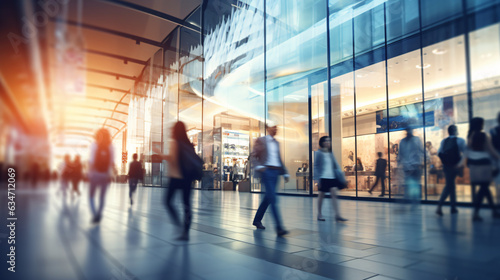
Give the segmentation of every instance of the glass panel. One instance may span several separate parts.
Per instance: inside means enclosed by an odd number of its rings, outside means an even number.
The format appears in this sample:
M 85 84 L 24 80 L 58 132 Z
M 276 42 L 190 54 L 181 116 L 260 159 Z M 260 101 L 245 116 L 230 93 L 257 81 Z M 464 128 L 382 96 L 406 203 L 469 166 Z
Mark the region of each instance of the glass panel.
M 253 180 L 251 174 L 251 168 L 248 157 L 256 138 L 264 135 L 264 57 L 263 53 L 264 41 L 264 25 L 263 0 L 255 0 L 237 4 L 233 1 L 207 1 L 204 18 L 205 22 L 204 52 L 205 60 L 204 66 L 203 143 L 204 160 L 206 164 L 205 188 L 246 191 L 261 191 L 258 180 Z
M 311 113 L 312 151 L 317 151 L 319 148 L 319 139 L 324 136 L 328 136 L 328 120 L 324 117 L 328 115 L 328 105 L 328 86 L 326 81 L 311 85 Z M 297 185 L 299 189 L 309 189 L 309 171 L 310 165 L 305 161 L 302 165 L 301 169 L 297 169 Z M 318 73 L 318 77 L 323 80 L 325 72 Z M 318 188 L 315 184 L 313 187 L 313 192 L 317 192 Z M 313 76 L 310 80 L 317 80 Z
M 486 120 L 485 127 L 486 131 L 497 125 L 496 121 L 496 117 L 500 107 L 500 92 L 499 88 L 500 82 L 500 70 L 498 66 L 500 62 L 500 54 L 498 50 L 500 49 L 500 24 L 493 25 L 479 29 L 470 33 L 470 50 L 471 70 L 473 93 L 473 106 L 474 116 L 482 117 Z
M 308 102 L 314 86 L 315 94 L 319 95 L 324 94 L 324 86 L 319 85 L 326 80 L 326 71 L 322 70 L 326 68 L 326 56 L 327 46 L 326 42 L 325 2 L 316 0 L 299 1 L 283 0 L 281 1 L 268 1 L 266 10 L 267 46 L 266 62 L 267 74 L 267 114 L 268 118 L 278 123 L 278 133 L 277 138 L 280 143 L 283 160 L 290 173 L 290 180 L 287 184 L 281 183 L 279 191 L 309 193 L 308 187 L 302 188 L 303 177 L 297 176 L 297 172 L 304 162 L 309 166 L 309 121 Z M 318 128 L 314 133 L 319 133 Z M 317 101 L 314 107 L 318 106 Z M 318 71 L 322 71 L 321 75 Z
M 385 60 L 355 71 L 356 91 L 355 95 L 356 119 L 356 144 L 355 159 L 353 160 L 350 171 L 346 172 L 346 176 L 357 176 L 357 196 L 369 196 L 368 192 L 375 182 L 376 178 L 375 173 L 376 162 L 378 158 L 377 152 L 383 153 L 382 158 L 387 159 L 387 130 L 377 124 L 380 119 L 380 116 L 387 115 L 386 108 L 386 77 Z
M 178 72 L 179 64 L 177 63 L 178 59 L 178 29 L 176 29 L 166 38 L 166 46 L 164 54 L 164 75 L 163 100 L 163 150 L 165 154 L 169 151 L 171 134 L 171 130 L 178 117 L 178 111 L 179 83 Z M 162 178 L 163 186 L 167 181 L 167 170 L 168 168 L 166 160 L 161 163 L 163 167 Z
M 394 39 L 402 37 L 418 30 L 419 28 L 419 12 L 418 1 L 412 0 L 390 0 L 386 2 L 386 15 L 387 40 L 390 41 Z
M 479 8 L 477 9 L 483 8 L 500 3 L 500 1 L 498 0 L 466 0 L 467 4 L 467 8 L 470 10 L 471 9 Z
M 151 120 L 150 137 L 149 141 L 151 153 L 151 184 L 155 186 L 161 186 L 162 182 L 161 172 L 162 164 L 161 158 L 157 155 L 163 154 L 162 145 L 162 104 L 163 78 L 162 72 L 163 64 L 163 50 L 158 50 L 153 57 L 151 79 L 151 90 L 149 99 L 151 108 Z
M 397 160 L 402 160 L 400 153 L 400 148 L 401 140 L 407 136 L 405 129 L 409 126 L 415 127 L 413 134 L 418 138 L 423 148 L 423 131 L 422 127 L 423 123 L 422 106 L 422 88 L 420 50 L 416 50 L 392 58 L 387 61 L 389 110 L 384 117 L 386 119 L 380 123 L 385 123 L 389 132 L 389 152 L 388 157 L 390 168 L 390 185 L 391 197 L 399 199 L 404 197 L 410 195 L 410 190 L 406 183 L 403 164 L 399 164 Z M 413 43 L 416 41 L 404 41 L 402 45 Z M 414 189 L 415 197 L 418 197 L 418 189 Z M 423 160 L 423 152 L 420 156 Z M 417 183 L 420 181 L 417 175 Z M 408 49 L 403 46 L 403 49 Z
M 355 133 L 354 120 L 354 82 L 351 61 L 334 66 L 334 69 L 342 68 L 342 72 L 349 72 L 331 80 L 331 84 L 332 128 L 332 148 L 333 152 L 344 171 L 350 172 L 354 163 L 355 158 L 354 137 Z M 348 187 L 341 191 L 340 195 L 356 196 L 356 182 L 354 177 L 347 176 L 348 183 Z
M 350 172 L 355 158 L 354 139 L 355 132 L 354 121 L 354 95 L 353 62 L 352 58 L 353 54 L 353 18 L 355 10 L 345 8 L 346 3 L 335 1 L 329 1 L 330 41 L 331 71 L 331 102 L 332 150 L 339 164 L 344 171 Z M 354 176 L 347 176 L 348 187 L 341 191 L 339 195 L 350 196 L 356 196 L 356 182 Z
M 180 28 L 179 49 L 179 120 L 185 123 L 189 140 L 193 143 L 196 153 L 201 156 L 202 151 L 201 147 L 202 115 L 202 77 L 203 61 L 202 57 L 203 53 L 201 45 L 201 38 L 200 33 L 184 28 Z M 200 8 L 192 14 L 188 21 L 199 24 L 201 21 L 201 10 Z M 201 187 L 200 182 L 196 181 L 195 187 Z
M 357 54 L 366 51 L 371 50 L 385 43 L 384 26 L 384 5 L 379 5 L 359 15 L 354 18 L 354 26 L 355 50 Z
M 330 57 L 332 65 L 349 58 L 353 56 L 353 29 L 352 12 L 341 11 L 335 13 L 332 4 L 330 7 L 330 40 Z
M 438 1 L 430 0 L 420 0 L 421 4 L 422 26 L 425 27 L 444 20 L 448 20 L 461 14 L 462 12 L 462 1 L 452 0 L 442 0 Z
M 470 33 L 470 52 L 473 99 L 473 113 L 475 117 L 481 117 L 485 119 L 485 131 L 493 135 L 498 134 L 493 131 L 500 123 L 500 72 L 498 66 L 500 62 L 500 25 L 499 23 L 474 31 Z M 490 189 L 498 204 L 500 201 L 500 185 L 497 179 L 495 182 L 490 185 Z M 498 141 L 495 141 L 498 150 Z
M 427 193 L 427 200 L 438 200 L 445 184 L 445 180 L 441 161 L 437 154 L 441 141 L 448 136 L 447 129 L 449 125 L 454 124 L 458 125 L 460 137 L 466 137 L 468 126 L 468 111 L 466 91 L 465 49 L 463 35 L 452 38 L 423 48 L 423 65 L 425 101 L 426 133 L 425 137 L 426 153 Z M 471 198 L 468 176 L 457 178 L 457 201 L 470 202 Z

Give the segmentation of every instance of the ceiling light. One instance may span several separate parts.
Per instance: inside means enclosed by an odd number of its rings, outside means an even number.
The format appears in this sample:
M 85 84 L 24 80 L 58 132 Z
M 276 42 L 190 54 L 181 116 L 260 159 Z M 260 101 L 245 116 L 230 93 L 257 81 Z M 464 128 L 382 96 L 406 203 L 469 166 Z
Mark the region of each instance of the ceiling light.
M 445 49 L 441 48 L 437 48 L 433 50 L 432 49 L 432 53 L 436 55 L 441 55 L 446 53 L 448 51 Z
M 394 80 L 394 83 L 399 83 L 401 81 L 399 80 Z
M 420 69 L 424 68 L 422 69 L 426 69 L 430 67 L 431 65 L 432 64 L 425 63 L 423 66 L 423 67 L 420 65 L 416 65 L 416 68 Z

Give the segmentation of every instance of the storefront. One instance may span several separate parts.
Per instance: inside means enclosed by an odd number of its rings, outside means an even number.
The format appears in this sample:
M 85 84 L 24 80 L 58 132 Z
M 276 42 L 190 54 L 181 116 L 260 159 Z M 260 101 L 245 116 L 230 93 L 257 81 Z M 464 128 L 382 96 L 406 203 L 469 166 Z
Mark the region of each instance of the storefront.
M 246 190 L 248 184 L 250 191 L 262 191 L 259 182 L 250 171 L 248 157 L 256 138 L 265 135 L 264 122 L 269 119 L 278 123 L 278 134 L 283 160 L 291 176 L 289 183 L 281 182 L 278 191 L 282 193 L 314 195 L 318 188 L 311 179 L 314 154 L 320 137 L 331 134 L 333 150 L 349 181 L 349 186 L 341 192 L 342 196 L 379 198 L 380 186 L 376 187 L 373 194 L 368 193 L 376 178 L 374 173 L 379 151 L 387 162 L 386 198 L 401 198 L 405 192 L 398 164 L 399 143 L 406 135 L 404 129 L 411 125 L 424 146 L 421 200 L 437 200 L 444 186 L 444 177 L 437 151 L 449 125 L 456 124 L 462 137 L 466 137 L 469 119 L 473 116 L 486 118 L 486 131 L 494 126 L 497 112 L 500 106 L 500 1 L 448 0 L 444 1 L 416 0 L 332 1 L 319 0 L 297 1 L 282 0 L 270 1 L 257 0 L 241 1 L 209 0 L 186 19 L 203 28 L 201 34 L 180 26 L 165 39 L 166 48 L 152 59 L 150 68 L 163 63 L 164 72 L 145 71 L 148 75 L 147 86 L 138 89 L 144 100 L 131 103 L 129 116 L 136 124 L 128 143 L 137 143 L 131 148 L 146 154 L 164 153 L 168 150 L 169 129 L 176 120 L 185 121 L 190 139 L 205 162 L 204 179 L 196 187 L 221 190 Z M 462 202 L 471 202 L 471 190 L 467 171 L 458 179 L 457 199 Z M 147 164 L 150 173 L 165 173 L 168 168 L 163 161 L 157 170 Z

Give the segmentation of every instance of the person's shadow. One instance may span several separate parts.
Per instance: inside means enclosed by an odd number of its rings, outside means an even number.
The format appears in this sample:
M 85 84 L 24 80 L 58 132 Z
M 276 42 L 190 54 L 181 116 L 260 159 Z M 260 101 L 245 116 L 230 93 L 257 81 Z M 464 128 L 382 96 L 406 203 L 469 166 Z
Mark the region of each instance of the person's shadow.
M 165 264 L 159 275 L 168 276 L 164 279 L 175 280 L 180 280 L 191 279 L 193 275 L 192 276 L 191 271 L 190 246 L 186 245 L 176 246 L 172 247 L 166 255 Z

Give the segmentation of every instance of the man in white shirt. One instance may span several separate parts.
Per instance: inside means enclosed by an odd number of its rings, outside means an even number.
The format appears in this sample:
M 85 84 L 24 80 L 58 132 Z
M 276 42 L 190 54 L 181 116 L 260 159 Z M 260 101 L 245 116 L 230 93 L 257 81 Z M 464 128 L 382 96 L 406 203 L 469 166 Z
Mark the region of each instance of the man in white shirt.
M 268 136 L 257 138 L 252 152 L 252 156 L 254 161 L 255 171 L 256 176 L 260 176 L 262 184 L 265 186 L 266 191 L 264 199 L 260 205 L 254 218 L 253 225 L 257 227 L 257 229 L 265 229 L 261 221 L 269 205 L 271 206 L 271 210 L 276 223 L 277 232 L 278 236 L 282 236 L 288 233 L 282 226 L 280 215 L 277 205 L 276 191 L 276 187 L 279 175 L 283 175 L 287 183 L 289 179 L 289 174 L 281 159 L 279 145 L 275 138 L 274 138 L 277 132 L 277 126 L 269 122 L 266 126 Z

